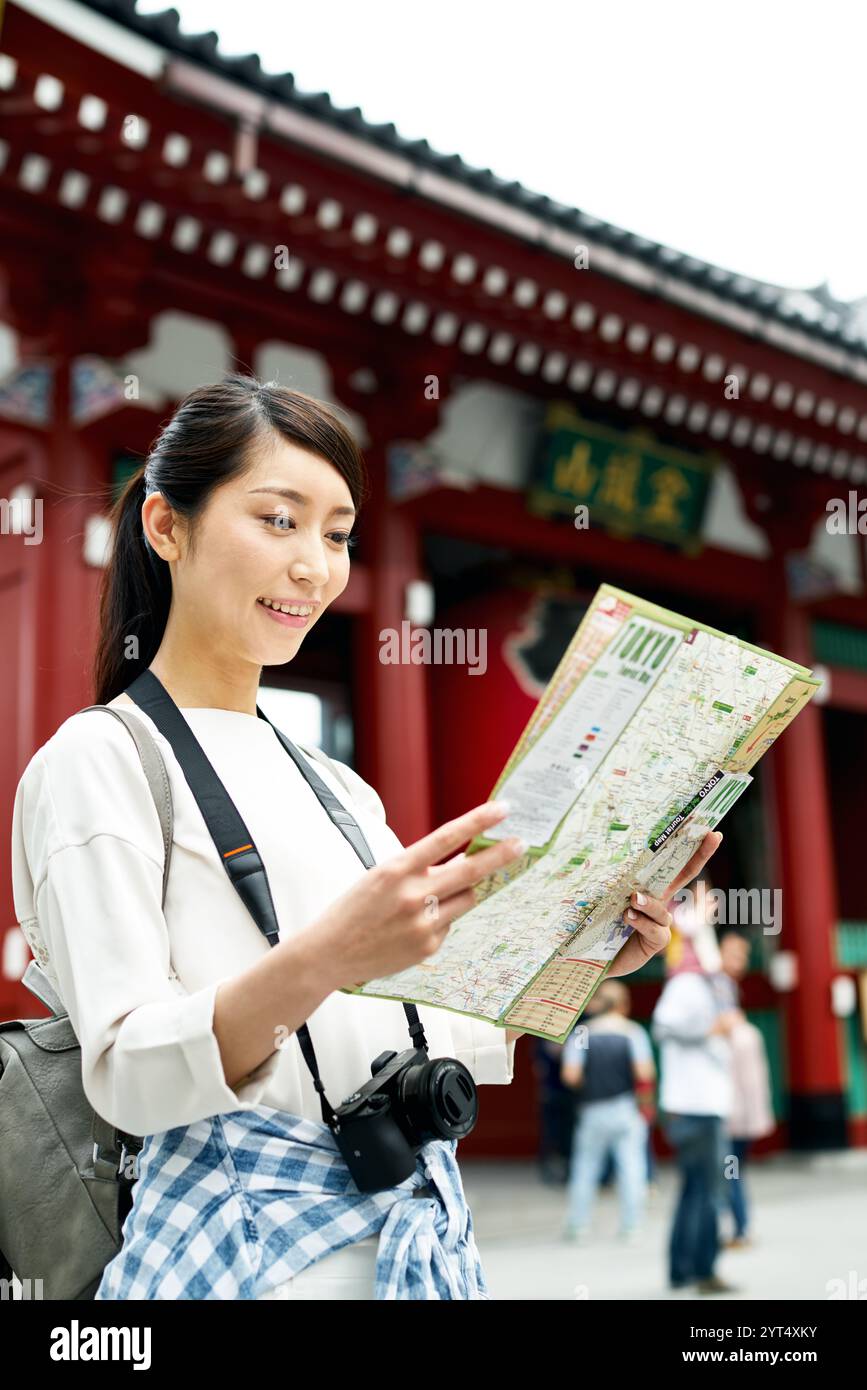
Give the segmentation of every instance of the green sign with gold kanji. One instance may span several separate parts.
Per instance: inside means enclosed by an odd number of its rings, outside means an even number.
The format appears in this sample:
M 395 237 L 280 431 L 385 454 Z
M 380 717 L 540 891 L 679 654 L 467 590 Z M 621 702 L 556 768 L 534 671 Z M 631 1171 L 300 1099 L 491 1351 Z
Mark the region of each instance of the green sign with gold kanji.
M 638 428 L 625 434 L 584 419 L 568 404 L 552 403 L 547 410 L 535 477 L 527 493 L 527 509 L 537 514 L 575 513 L 581 505 L 586 506 L 590 525 L 601 523 L 606 530 L 621 536 L 639 535 L 675 544 L 691 554 L 702 549 L 701 528 L 712 472 L 719 458 L 714 454 L 692 454 L 657 444 L 649 432 Z

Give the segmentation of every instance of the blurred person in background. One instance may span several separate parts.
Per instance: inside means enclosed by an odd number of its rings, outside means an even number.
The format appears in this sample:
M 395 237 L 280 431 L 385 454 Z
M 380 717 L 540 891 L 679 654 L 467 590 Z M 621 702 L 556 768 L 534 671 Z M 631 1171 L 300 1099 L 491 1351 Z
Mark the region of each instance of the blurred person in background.
M 536 1080 L 539 1124 L 539 1145 L 537 1157 L 541 1182 L 553 1185 L 564 1185 L 568 1180 L 576 1105 L 573 1092 L 563 1084 L 560 1073 L 563 1044 L 547 1039 L 531 1037 L 533 1072 Z
M 658 1194 L 658 1185 L 656 1181 L 656 1161 L 653 1149 L 653 1130 L 657 1117 L 655 1099 L 656 1087 L 654 1066 L 654 1079 L 636 1082 L 636 1092 L 640 1109 L 648 1123 L 647 1148 L 647 1196 L 650 1201 Z M 617 1177 L 613 1154 L 609 1151 L 603 1166 L 599 1187 L 604 1189 L 610 1187 Z M 631 993 L 624 1004 L 625 1017 L 631 1015 Z
M 568 1183 L 576 1130 L 580 1115 L 575 1090 L 564 1083 L 561 1074 L 563 1044 L 548 1039 L 534 1038 L 533 1065 L 538 1088 L 540 1131 L 539 1159 L 541 1180 L 552 1185 L 564 1185 Z M 586 1023 L 599 1008 L 595 993 L 588 1002 L 582 1016 Z
M 578 1091 L 579 1098 L 570 1169 L 567 1224 L 563 1235 L 568 1239 L 583 1239 L 586 1235 L 607 1155 L 612 1154 L 617 1176 L 621 1238 L 632 1240 L 640 1230 L 646 1204 L 648 1120 L 641 1108 L 652 1104 L 655 1069 L 650 1041 L 644 1029 L 629 1018 L 629 991 L 619 980 L 605 980 L 594 993 L 595 1011 L 586 1026 L 576 1028 L 564 1044 L 561 1069 L 563 1084 Z
M 739 1248 L 753 1244 L 748 1232 L 749 1214 L 744 1168 L 752 1141 L 772 1133 L 776 1125 L 773 1113 L 769 1068 L 765 1044 L 760 1029 L 742 1015 L 742 1022 L 738 1022 L 729 1035 L 732 1051 L 734 1097 L 728 1124 L 728 1147 L 736 1160 L 735 1171 L 725 1184 L 728 1202 L 734 1221 L 734 1235 L 723 1242 L 726 1248 Z M 723 932 L 719 942 L 722 968 L 731 993 L 730 1006 L 739 1010 L 740 1002 L 739 982 L 747 972 L 750 955 L 750 941 L 735 929 Z
M 732 1030 L 744 1016 L 731 1006 L 731 992 L 722 975 L 720 951 L 712 925 L 706 920 L 708 897 L 700 891 L 701 913 L 692 906 L 698 882 L 694 882 L 687 902 L 674 900 L 668 905 L 675 922 L 666 955 L 667 980 L 652 1016 L 652 1034 L 660 1046 L 660 1109 L 663 1132 L 674 1151 L 682 1182 L 670 1234 L 668 1257 L 670 1288 L 679 1289 L 694 1283 L 702 1294 L 736 1292 L 715 1273 L 715 1265 L 719 1250 L 718 1209 L 723 1200 L 722 1184 L 726 1138 L 725 1125 L 733 1105 Z

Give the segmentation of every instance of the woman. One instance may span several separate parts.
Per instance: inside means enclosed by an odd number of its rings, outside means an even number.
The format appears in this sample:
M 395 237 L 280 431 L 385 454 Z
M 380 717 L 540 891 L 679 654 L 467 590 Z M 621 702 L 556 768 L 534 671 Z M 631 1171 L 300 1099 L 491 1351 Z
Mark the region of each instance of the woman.
M 776 1126 L 773 1111 L 771 1080 L 766 1048 L 761 1030 L 747 1019 L 740 1006 L 739 983 L 749 968 L 750 940 L 736 929 L 723 931 L 719 946 L 724 981 L 729 987 L 731 1008 L 736 1010 L 738 1021 L 729 1034 L 732 1057 L 733 1101 L 727 1124 L 727 1148 L 736 1162 L 727 1166 L 727 1197 L 734 1223 L 734 1234 L 722 1242 L 726 1248 L 741 1248 L 753 1244 L 748 1229 L 750 1210 L 747 1197 L 745 1167 L 754 1141 L 772 1134 Z
M 425 1144 L 414 1177 L 387 1191 L 359 1194 L 333 1141 L 295 1033 L 307 1021 L 327 1095 L 336 1105 L 371 1077 L 371 1063 L 383 1051 L 411 1046 L 401 1003 L 340 992 L 343 987 L 395 973 L 435 953 L 454 919 L 474 904 L 472 885 L 521 853 L 512 840 L 467 857 L 458 848 L 506 813 L 486 802 L 405 849 L 387 825 L 379 795 L 347 766 L 327 759 L 316 769 L 362 827 L 377 863 L 366 871 L 255 707 L 262 667 L 286 664 L 349 581 L 351 530 L 365 492 L 363 463 L 350 433 L 327 405 L 299 392 L 234 375 L 184 399 L 112 511 L 114 546 L 104 578 L 95 672 L 96 700 L 149 718 L 123 693 L 143 670 L 151 671 L 180 710 L 248 827 L 264 862 L 281 931 L 271 948 L 234 890 L 168 740 L 148 721 L 166 760 L 174 805 L 174 844 L 165 908 L 160 908 L 163 849 L 158 821 L 135 747 L 119 721 L 97 712 L 76 712 L 34 756 L 20 781 L 15 810 L 16 909 L 31 945 L 57 987 L 81 1043 L 84 1092 L 103 1118 L 132 1134 L 147 1135 L 121 1250 L 106 1268 L 96 1298 L 488 1297 L 451 1140 Z M 455 1056 L 480 1085 L 511 1082 L 517 1033 L 433 1007 L 419 1011 L 431 1057 Z M 637 914 L 617 974 L 637 968 L 669 939 L 663 902 L 651 898 Z

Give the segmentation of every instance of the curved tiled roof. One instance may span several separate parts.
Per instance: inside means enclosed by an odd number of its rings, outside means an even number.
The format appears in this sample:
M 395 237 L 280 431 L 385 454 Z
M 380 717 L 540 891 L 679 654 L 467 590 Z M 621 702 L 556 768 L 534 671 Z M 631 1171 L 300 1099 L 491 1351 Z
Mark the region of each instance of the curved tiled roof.
M 359 107 L 339 108 L 326 93 L 306 93 L 299 90 L 291 73 L 268 74 L 256 53 L 235 57 L 221 54 L 216 32 L 188 35 L 181 31 L 179 13 L 173 8 L 151 15 L 138 14 L 135 0 L 79 0 L 84 5 L 163 48 L 262 95 L 406 159 L 564 230 L 592 236 L 598 243 L 747 310 L 772 317 L 830 345 L 867 354 L 867 297 L 849 304 L 832 298 L 826 283 L 812 289 L 796 289 L 755 280 L 658 243 L 525 188 L 520 182 L 501 179 L 489 169 L 474 168 L 459 156 L 439 153 L 425 139 L 411 140 L 401 136 L 393 123 L 368 123 Z

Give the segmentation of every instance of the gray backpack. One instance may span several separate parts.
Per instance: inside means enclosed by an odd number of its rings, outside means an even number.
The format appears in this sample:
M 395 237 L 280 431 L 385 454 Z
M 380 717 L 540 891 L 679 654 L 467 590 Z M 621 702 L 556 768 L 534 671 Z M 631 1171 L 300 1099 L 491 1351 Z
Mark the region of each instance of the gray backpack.
M 90 1105 L 82 1087 L 80 1046 L 64 1006 L 37 960 L 32 960 L 24 973 L 23 984 L 51 1010 L 51 1017 L 0 1022 L 0 1280 L 10 1280 L 13 1272 L 22 1283 L 22 1296 L 62 1300 L 93 1299 L 106 1265 L 121 1249 L 123 1225 L 130 1208 L 142 1137 L 125 1134 L 101 1118 Z M 173 818 L 170 786 L 164 759 L 149 729 L 131 712 L 93 704 L 86 710 L 105 710 L 122 722 L 136 743 L 161 823 L 165 850 L 162 899 L 164 905 L 172 846 Z

